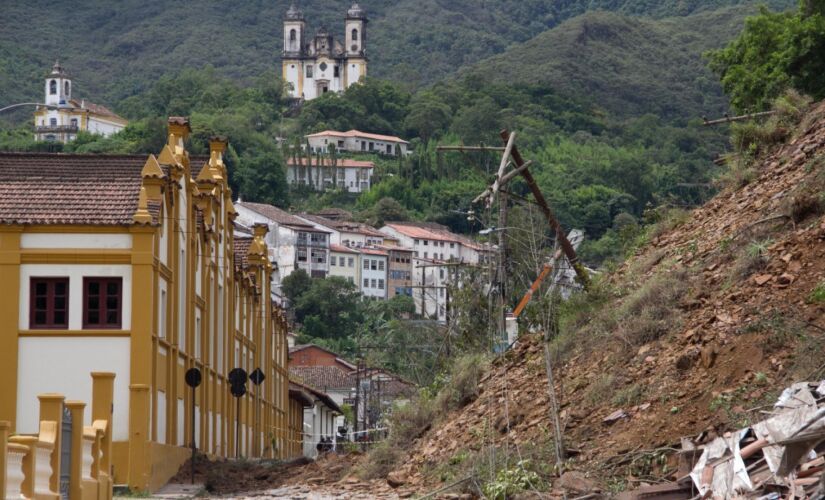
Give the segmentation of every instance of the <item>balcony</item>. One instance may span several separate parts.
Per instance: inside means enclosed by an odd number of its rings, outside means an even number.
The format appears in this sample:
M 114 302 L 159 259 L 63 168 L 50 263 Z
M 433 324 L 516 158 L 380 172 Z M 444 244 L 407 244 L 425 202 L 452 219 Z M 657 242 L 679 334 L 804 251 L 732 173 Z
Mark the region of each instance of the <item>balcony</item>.
M 79 127 L 76 125 L 46 125 L 42 126 L 35 126 L 35 133 L 76 133 L 79 131 Z

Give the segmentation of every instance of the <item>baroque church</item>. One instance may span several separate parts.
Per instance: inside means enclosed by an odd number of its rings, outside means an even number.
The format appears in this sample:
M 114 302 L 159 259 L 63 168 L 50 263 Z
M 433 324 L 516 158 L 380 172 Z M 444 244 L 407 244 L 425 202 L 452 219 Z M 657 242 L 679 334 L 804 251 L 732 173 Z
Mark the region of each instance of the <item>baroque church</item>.
M 364 77 L 367 71 L 366 42 L 366 27 L 368 20 L 365 12 L 356 1 L 347 12 L 345 20 L 345 40 L 343 44 L 335 38 L 322 26 L 312 38 L 307 37 L 305 19 L 302 11 L 293 4 L 287 12 L 284 22 L 284 42 L 282 60 L 283 79 L 290 85 L 289 96 L 309 101 L 328 92 L 341 92 Z
M 44 105 L 38 107 L 34 113 L 35 139 L 41 141 L 57 141 L 65 143 L 74 140 L 79 132 L 84 131 L 105 136 L 109 136 L 125 128 L 128 122 L 104 106 L 92 103 L 84 99 L 77 99 L 72 97 L 73 80 L 59 63 L 55 62 L 51 72 L 45 77 Z

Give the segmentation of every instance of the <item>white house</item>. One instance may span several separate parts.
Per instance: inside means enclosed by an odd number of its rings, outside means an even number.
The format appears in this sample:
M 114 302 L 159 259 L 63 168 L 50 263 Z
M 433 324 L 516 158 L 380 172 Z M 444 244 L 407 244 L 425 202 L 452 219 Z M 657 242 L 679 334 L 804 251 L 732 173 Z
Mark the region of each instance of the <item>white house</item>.
M 389 223 L 380 229 L 381 232 L 397 240 L 400 246 L 413 251 L 413 271 L 414 295 L 417 311 L 426 317 L 435 317 L 440 321 L 446 321 L 448 305 L 447 287 L 452 284 L 455 274 L 454 269 L 448 264 L 463 263 L 470 265 L 482 265 L 488 262 L 493 248 L 478 243 L 466 237 L 451 232 L 444 226 L 436 224 L 406 223 Z
M 358 193 L 370 191 L 375 165 L 372 161 L 361 161 L 341 158 L 336 160 L 333 166 L 333 160 L 327 156 L 319 159 L 314 158 L 310 161 L 302 157 L 296 161 L 292 158 L 287 158 L 287 182 L 292 185 L 306 185 L 317 191 L 323 191 L 335 189 L 341 189 L 351 193 Z
M 238 214 L 236 223 L 248 227 L 258 223 L 267 224 L 270 229 L 266 237 L 266 241 L 270 249 L 270 261 L 277 265 L 277 272 L 273 272 L 276 288 L 280 281 L 297 269 L 304 269 L 310 276 L 318 278 L 326 277 L 329 272 L 329 249 L 330 231 L 319 228 L 272 205 L 239 201 L 234 204 Z
M 128 123 L 125 119 L 112 112 L 106 107 L 89 102 L 84 99 L 72 99 L 72 79 L 56 61 L 52 71 L 45 79 L 44 98 L 44 106 L 38 106 L 34 114 L 35 139 L 43 141 L 57 141 L 65 143 L 74 140 L 79 132 L 84 131 L 105 136 L 109 136 L 125 128 Z
M 361 256 L 358 251 L 338 244 L 330 244 L 330 270 L 329 275 L 343 277 L 360 288 L 360 260 Z
M 299 391 L 305 404 L 303 414 L 303 455 L 308 458 L 316 458 L 319 454 L 318 445 L 322 439 L 331 441 L 334 447 L 336 439 L 338 418 L 344 414 L 339 406 L 330 395 L 294 380 L 289 383 L 291 393 Z
M 366 297 L 383 299 L 387 299 L 387 291 L 388 287 L 387 283 L 388 255 L 386 251 L 368 248 L 359 249 L 361 256 L 361 288 L 362 294 Z
M 373 246 L 384 245 L 387 235 L 366 224 L 357 222 L 340 220 L 334 220 L 317 215 L 301 213 L 298 217 L 322 229 L 327 230 L 332 232 L 331 241 L 333 243 L 352 248 L 361 248 L 367 246 Z
M 346 132 L 342 132 L 328 130 L 305 136 L 311 151 L 317 153 L 327 153 L 331 150 L 330 146 L 335 146 L 336 152 L 361 153 L 374 153 L 391 156 L 397 156 L 399 151 L 403 157 L 409 154 L 409 142 L 398 137 L 368 133 L 355 130 L 350 130 Z

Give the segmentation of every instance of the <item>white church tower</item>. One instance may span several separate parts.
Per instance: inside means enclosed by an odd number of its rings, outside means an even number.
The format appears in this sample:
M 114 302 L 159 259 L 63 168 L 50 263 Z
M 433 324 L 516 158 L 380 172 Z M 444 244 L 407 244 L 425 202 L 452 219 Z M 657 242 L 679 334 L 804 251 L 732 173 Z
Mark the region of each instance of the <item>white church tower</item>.
M 56 61 L 51 72 L 45 79 L 45 104 L 55 106 L 67 106 L 71 98 L 71 79 L 58 62 Z
M 345 43 L 338 42 L 323 26 L 318 30 L 313 38 L 308 40 L 306 36 L 306 24 L 303 12 L 293 4 L 287 12 L 284 21 L 284 41 L 282 59 L 282 72 L 284 81 L 289 85 L 289 96 L 309 101 L 328 92 L 341 92 L 364 77 L 367 72 L 366 41 L 366 27 L 368 20 L 365 12 L 356 1 L 347 12 L 345 20 Z

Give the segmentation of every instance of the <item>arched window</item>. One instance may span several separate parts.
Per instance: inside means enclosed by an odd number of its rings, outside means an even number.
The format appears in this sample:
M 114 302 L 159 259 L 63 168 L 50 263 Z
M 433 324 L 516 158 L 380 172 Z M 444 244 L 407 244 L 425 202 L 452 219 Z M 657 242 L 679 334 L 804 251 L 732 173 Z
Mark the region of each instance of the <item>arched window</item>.
M 70 93 L 70 84 L 67 80 L 64 84 L 64 93 L 67 97 Z
M 353 42 L 358 41 L 358 36 L 359 34 L 357 29 L 352 29 L 351 37 Z
M 295 29 L 292 29 L 290 32 L 289 38 L 292 42 L 296 41 L 297 37 L 297 33 Z
M 50 95 L 56 95 L 57 93 L 57 84 L 56 80 L 51 80 L 50 83 L 50 91 L 49 89 Z
M 51 118 L 50 121 L 50 125 L 53 126 L 57 126 L 57 119 L 55 118 Z

